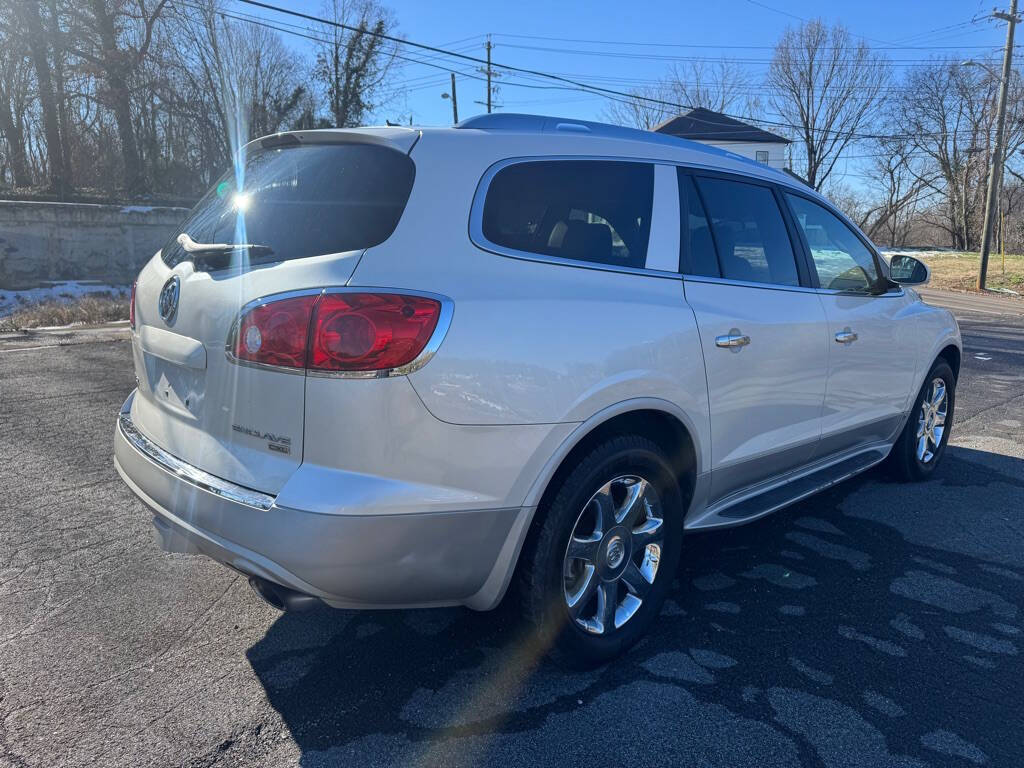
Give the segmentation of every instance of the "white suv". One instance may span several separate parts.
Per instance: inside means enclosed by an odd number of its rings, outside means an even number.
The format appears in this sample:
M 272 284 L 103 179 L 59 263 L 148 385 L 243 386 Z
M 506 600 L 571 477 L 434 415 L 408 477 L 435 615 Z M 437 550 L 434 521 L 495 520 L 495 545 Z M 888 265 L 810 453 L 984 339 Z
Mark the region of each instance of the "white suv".
M 600 661 L 633 643 L 657 615 L 679 560 L 684 532 L 749 522 L 886 459 L 906 479 L 926 478 L 939 462 L 949 434 L 962 344 L 955 319 L 897 283 L 923 283 L 928 269 L 907 256 L 886 265 L 867 239 L 827 201 L 789 176 L 730 153 L 661 135 L 604 125 L 521 115 L 491 115 L 441 129 L 384 128 L 286 133 L 254 141 L 139 276 L 132 302 L 133 353 L 138 385 L 121 410 L 115 443 L 116 466 L 126 483 L 152 509 L 159 540 L 167 551 L 203 553 L 245 574 L 262 597 L 278 607 L 296 609 L 321 602 L 344 608 L 463 605 L 480 610 L 494 608 L 512 584 L 529 620 L 568 659 Z

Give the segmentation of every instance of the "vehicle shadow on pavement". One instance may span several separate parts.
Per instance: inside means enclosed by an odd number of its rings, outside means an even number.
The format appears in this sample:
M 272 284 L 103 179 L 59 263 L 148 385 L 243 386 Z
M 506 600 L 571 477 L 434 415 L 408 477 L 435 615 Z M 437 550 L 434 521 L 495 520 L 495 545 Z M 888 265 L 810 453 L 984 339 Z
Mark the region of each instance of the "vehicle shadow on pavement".
M 662 615 L 645 641 L 607 667 L 585 672 L 566 671 L 547 660 L 516 619 L 512 605 L 484 614 L 463 610 L 344 612 L 326 610 L 280 617 L 248 652 L 249 661 L 302 753 L 301 765 L 570 764 L 663 764 L 740 766 L 817 765 L 886 766 L 1012 764 L 1024 753 L 1024 732 L 1014 725 L 1024 705 L 1024 676 L 1020 656 L 1024 579 L 1024 460 L 951 446 L 933 481 L 918 485 L 895 484 L 877 470 L 746 527 L 688 537 L 678 577 Z

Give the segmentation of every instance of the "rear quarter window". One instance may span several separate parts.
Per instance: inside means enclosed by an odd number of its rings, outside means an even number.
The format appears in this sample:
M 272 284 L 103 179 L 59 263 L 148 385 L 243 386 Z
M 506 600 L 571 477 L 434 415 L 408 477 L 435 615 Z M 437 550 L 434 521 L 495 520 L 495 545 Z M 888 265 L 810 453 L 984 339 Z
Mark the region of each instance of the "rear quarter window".
M 391 148 L 366 144 L 310 144 L 258 150 L 249 154 L 241 171 L 229 170 L 195 207 L 180 229 L 162 249 L 162 258 L 169 267 L 193 258 L 198 269 L 203 268 L 202 257 L 189 255 L 176 240 L 182 231 L 197 243 L 258 244 L 264 249 L 233 252 L 236 260 L 244 256 L 252 261 L 272 262 L 368 248 L 385 241 L 396 228 L 410 195 L 415 173 L 413 162 L 406 154 Z
M 492 244 L 520 252 L 613 266 L 640 268 L 645 266 L 650 232 L 654 173 L 652 164 L 620 161 L 554 160 L 517 163 L 498 170 L 487 188 L 481 224 L 484 238 Z

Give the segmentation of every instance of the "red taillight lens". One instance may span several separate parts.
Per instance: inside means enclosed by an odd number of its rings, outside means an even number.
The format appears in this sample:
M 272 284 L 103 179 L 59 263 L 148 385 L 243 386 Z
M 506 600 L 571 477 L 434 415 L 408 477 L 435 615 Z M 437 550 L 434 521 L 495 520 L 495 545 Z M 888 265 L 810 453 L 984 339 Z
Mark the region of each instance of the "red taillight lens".
M 400 367 L 413 361 L 422 351 L 436 327 L 441 309 L 440 301 L 424 297 L 392 294 L 340 293 L 324 295 L 315 308 L 309 362 L 310 369 L 333 371 L 372 371 Z
M 239 360 L 292 368 L 342 372 L 373 371 L 396 368 L 412 362 L 423 350 L 437 326 L 441 311 L 441 303 L 435 299 L 406 295 L 345 292 L 287 298 L 258 305 L 241 316 L 232 343 L 232 353 Z
M 129 320 L 130 326 L 133 331 L 136 327 L 135 307 L 136 301 L 136 291 L 137 281 L 132 283 L 130 291 Z
M 311 295 L 283 299 L 258 306 L 248 311 L 240 320 L 233 342 L 233 354 L 237 359 L 252 362 L 301 369 L 306 366 L 306 352 L 312 308 L 319 296 Z

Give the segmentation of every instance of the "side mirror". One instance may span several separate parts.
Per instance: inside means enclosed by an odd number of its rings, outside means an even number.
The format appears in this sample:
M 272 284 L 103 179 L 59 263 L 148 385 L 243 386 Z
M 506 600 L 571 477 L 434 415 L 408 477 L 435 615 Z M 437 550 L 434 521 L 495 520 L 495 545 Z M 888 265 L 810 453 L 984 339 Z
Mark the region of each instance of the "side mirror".
M 903 285 L 924 285 L 930 280 L 930 270 L 925 263 L 909 255 L 894 255 L 890 262 L 890 277 L 893 281 Z

